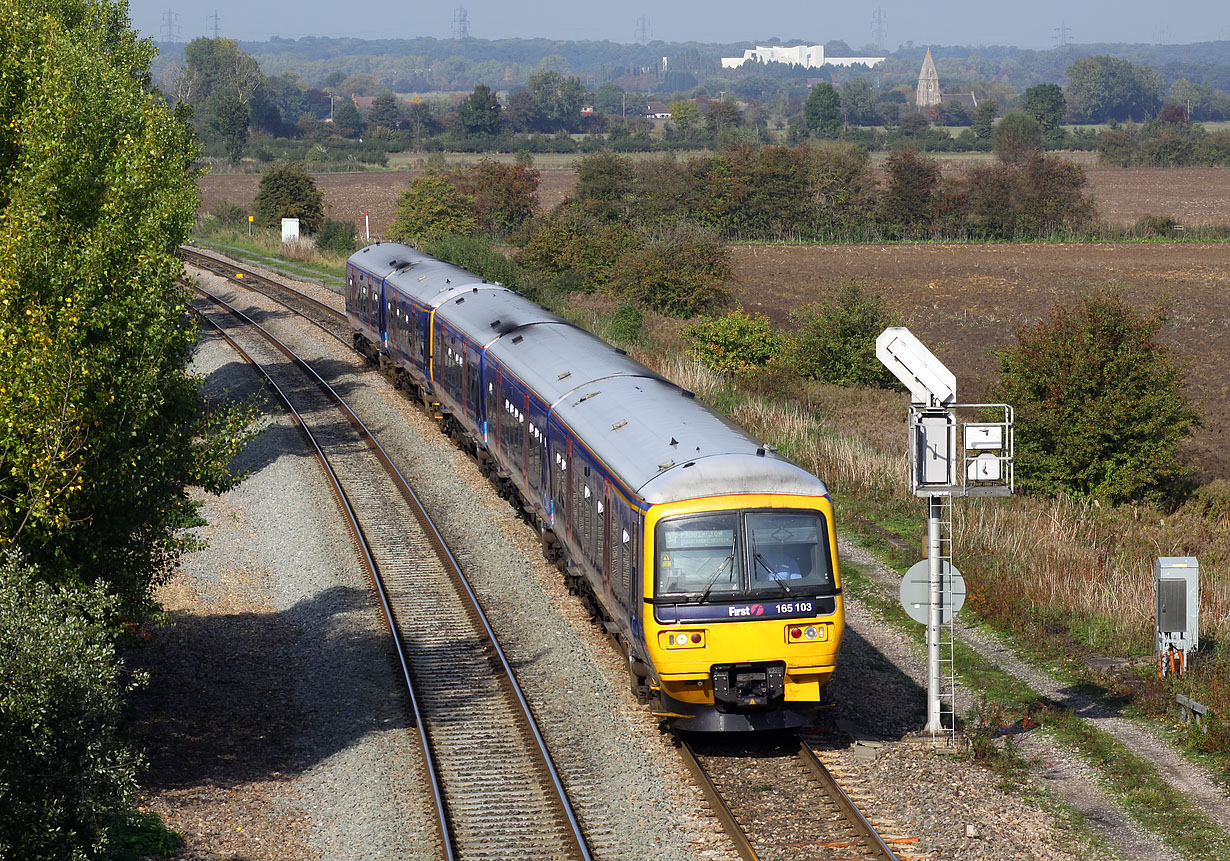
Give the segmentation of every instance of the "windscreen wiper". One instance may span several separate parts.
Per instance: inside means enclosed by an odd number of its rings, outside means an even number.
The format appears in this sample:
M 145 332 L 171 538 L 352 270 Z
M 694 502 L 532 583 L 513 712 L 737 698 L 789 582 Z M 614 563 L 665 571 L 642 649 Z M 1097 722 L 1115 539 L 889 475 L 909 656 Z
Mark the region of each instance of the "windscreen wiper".
M 772 568 L 758 551 L 756 543 L 755 532 L 753 528 L 751 535 L 754 562 L 760 564 L 768 573 L 772 580 L 782 587 L 787 595 L 792 595 L 793 593 L 783 579 Z
M 738 534 L 737 530 L 732 530 L 733 535 L 730 553 L 723 561 L 701 595 L 699 602 L 702 604 L 706 602 L 716 582 L 727 566 L 732 564 L 734 560 L 737 547 L 737 542 Z

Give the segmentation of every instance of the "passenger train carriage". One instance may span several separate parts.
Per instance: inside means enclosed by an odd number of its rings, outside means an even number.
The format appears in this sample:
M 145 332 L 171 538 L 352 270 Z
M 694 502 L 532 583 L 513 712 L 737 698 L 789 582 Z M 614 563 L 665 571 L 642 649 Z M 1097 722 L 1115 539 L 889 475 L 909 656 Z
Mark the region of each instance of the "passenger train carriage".
M 626 649 L 634 693 L 677 729 L 732 731 L 793 727 L 808 723 L 835 668 L 844 625 L 832 502 L 824 482 L 785 460 L 676 386 L 606 343 L 509 290 L 404 245 L 385 243 L 363 248 L 348 259 L 346 306 L 357 348 L 418 394 L 538 526 L 547 558 L 557 561 L 571 587 Z

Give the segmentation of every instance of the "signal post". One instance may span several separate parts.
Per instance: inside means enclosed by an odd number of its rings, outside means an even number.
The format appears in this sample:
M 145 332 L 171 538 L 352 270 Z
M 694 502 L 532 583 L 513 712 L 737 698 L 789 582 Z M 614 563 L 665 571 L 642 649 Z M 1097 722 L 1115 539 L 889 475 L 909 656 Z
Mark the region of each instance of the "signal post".
M 907 412 L 907 455 L 910 492 L 928 499 L 927 559 L 913 566 L 902 580 L 901 603 L 909 616 L 926 625 L 928 662 L 926 731 L 934 738 L 955 733 L 955 670 L 953 666 L 953 620 L 964 599 L 964 581 L 952 560 L 952 500 L 960 496 L 1010 496 L 1014 489 L 1014 431 L 1012 407 L 1004 404 L 957 404 L 955 376 L 905 327 L 887 328 L 876 340 L 876 357 L 911 391 L 911 402 Z

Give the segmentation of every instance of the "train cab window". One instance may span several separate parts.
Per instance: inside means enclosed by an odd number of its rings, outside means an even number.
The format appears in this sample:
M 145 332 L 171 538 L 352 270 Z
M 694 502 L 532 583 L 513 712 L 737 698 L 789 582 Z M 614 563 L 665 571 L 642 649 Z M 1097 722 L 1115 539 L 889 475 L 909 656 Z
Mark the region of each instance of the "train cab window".
M 768 512 L 748 512 L 745 516 L 747 539 L 752 561 L 750 586 L 753 590 L 766 589 L 776 592 L 784 587 L 789 589 L 822 587 L 832 588 L 834 584 L 832 562 L 828 544 L 827 523 L 818 513 L 803 511 L 772 511 Z
M 657 596 L 670 595 L 707 596 L 735 592 L 741 588 L 743 560 L 738 543 L 738 512 L 724 512 L 704 515 L 674 518 L 660 522 L 657 531 L 657 575 L 656 592 Z

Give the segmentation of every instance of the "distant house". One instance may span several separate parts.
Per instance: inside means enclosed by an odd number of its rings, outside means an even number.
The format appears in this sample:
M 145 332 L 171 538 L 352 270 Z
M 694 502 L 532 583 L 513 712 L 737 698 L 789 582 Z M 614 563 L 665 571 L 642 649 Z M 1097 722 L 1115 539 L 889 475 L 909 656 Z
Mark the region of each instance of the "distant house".
M 671 115 L 666 105 L 660 102 L 649 102 L 646 108 L 645 117 L 652 119 L 669 119 Z
M 871 67 L 883 61 L 884 57 L 825 57 L 823 45 L 789 47 L 779 46 L 758 46 L 744 51 L 742 57 L 721 58 L 722 68 L 739 68 L 747 62 L 767 63 L 772 62 L 802 66 L 806 68 L 818 68 L 825 65 L 846 66 L 861 64 Z
M 375 101 L 375 97 L 361 97 L 352 95 L 352 100 L 358 109 L 363 110 L 369 110 L 373 105 Z

